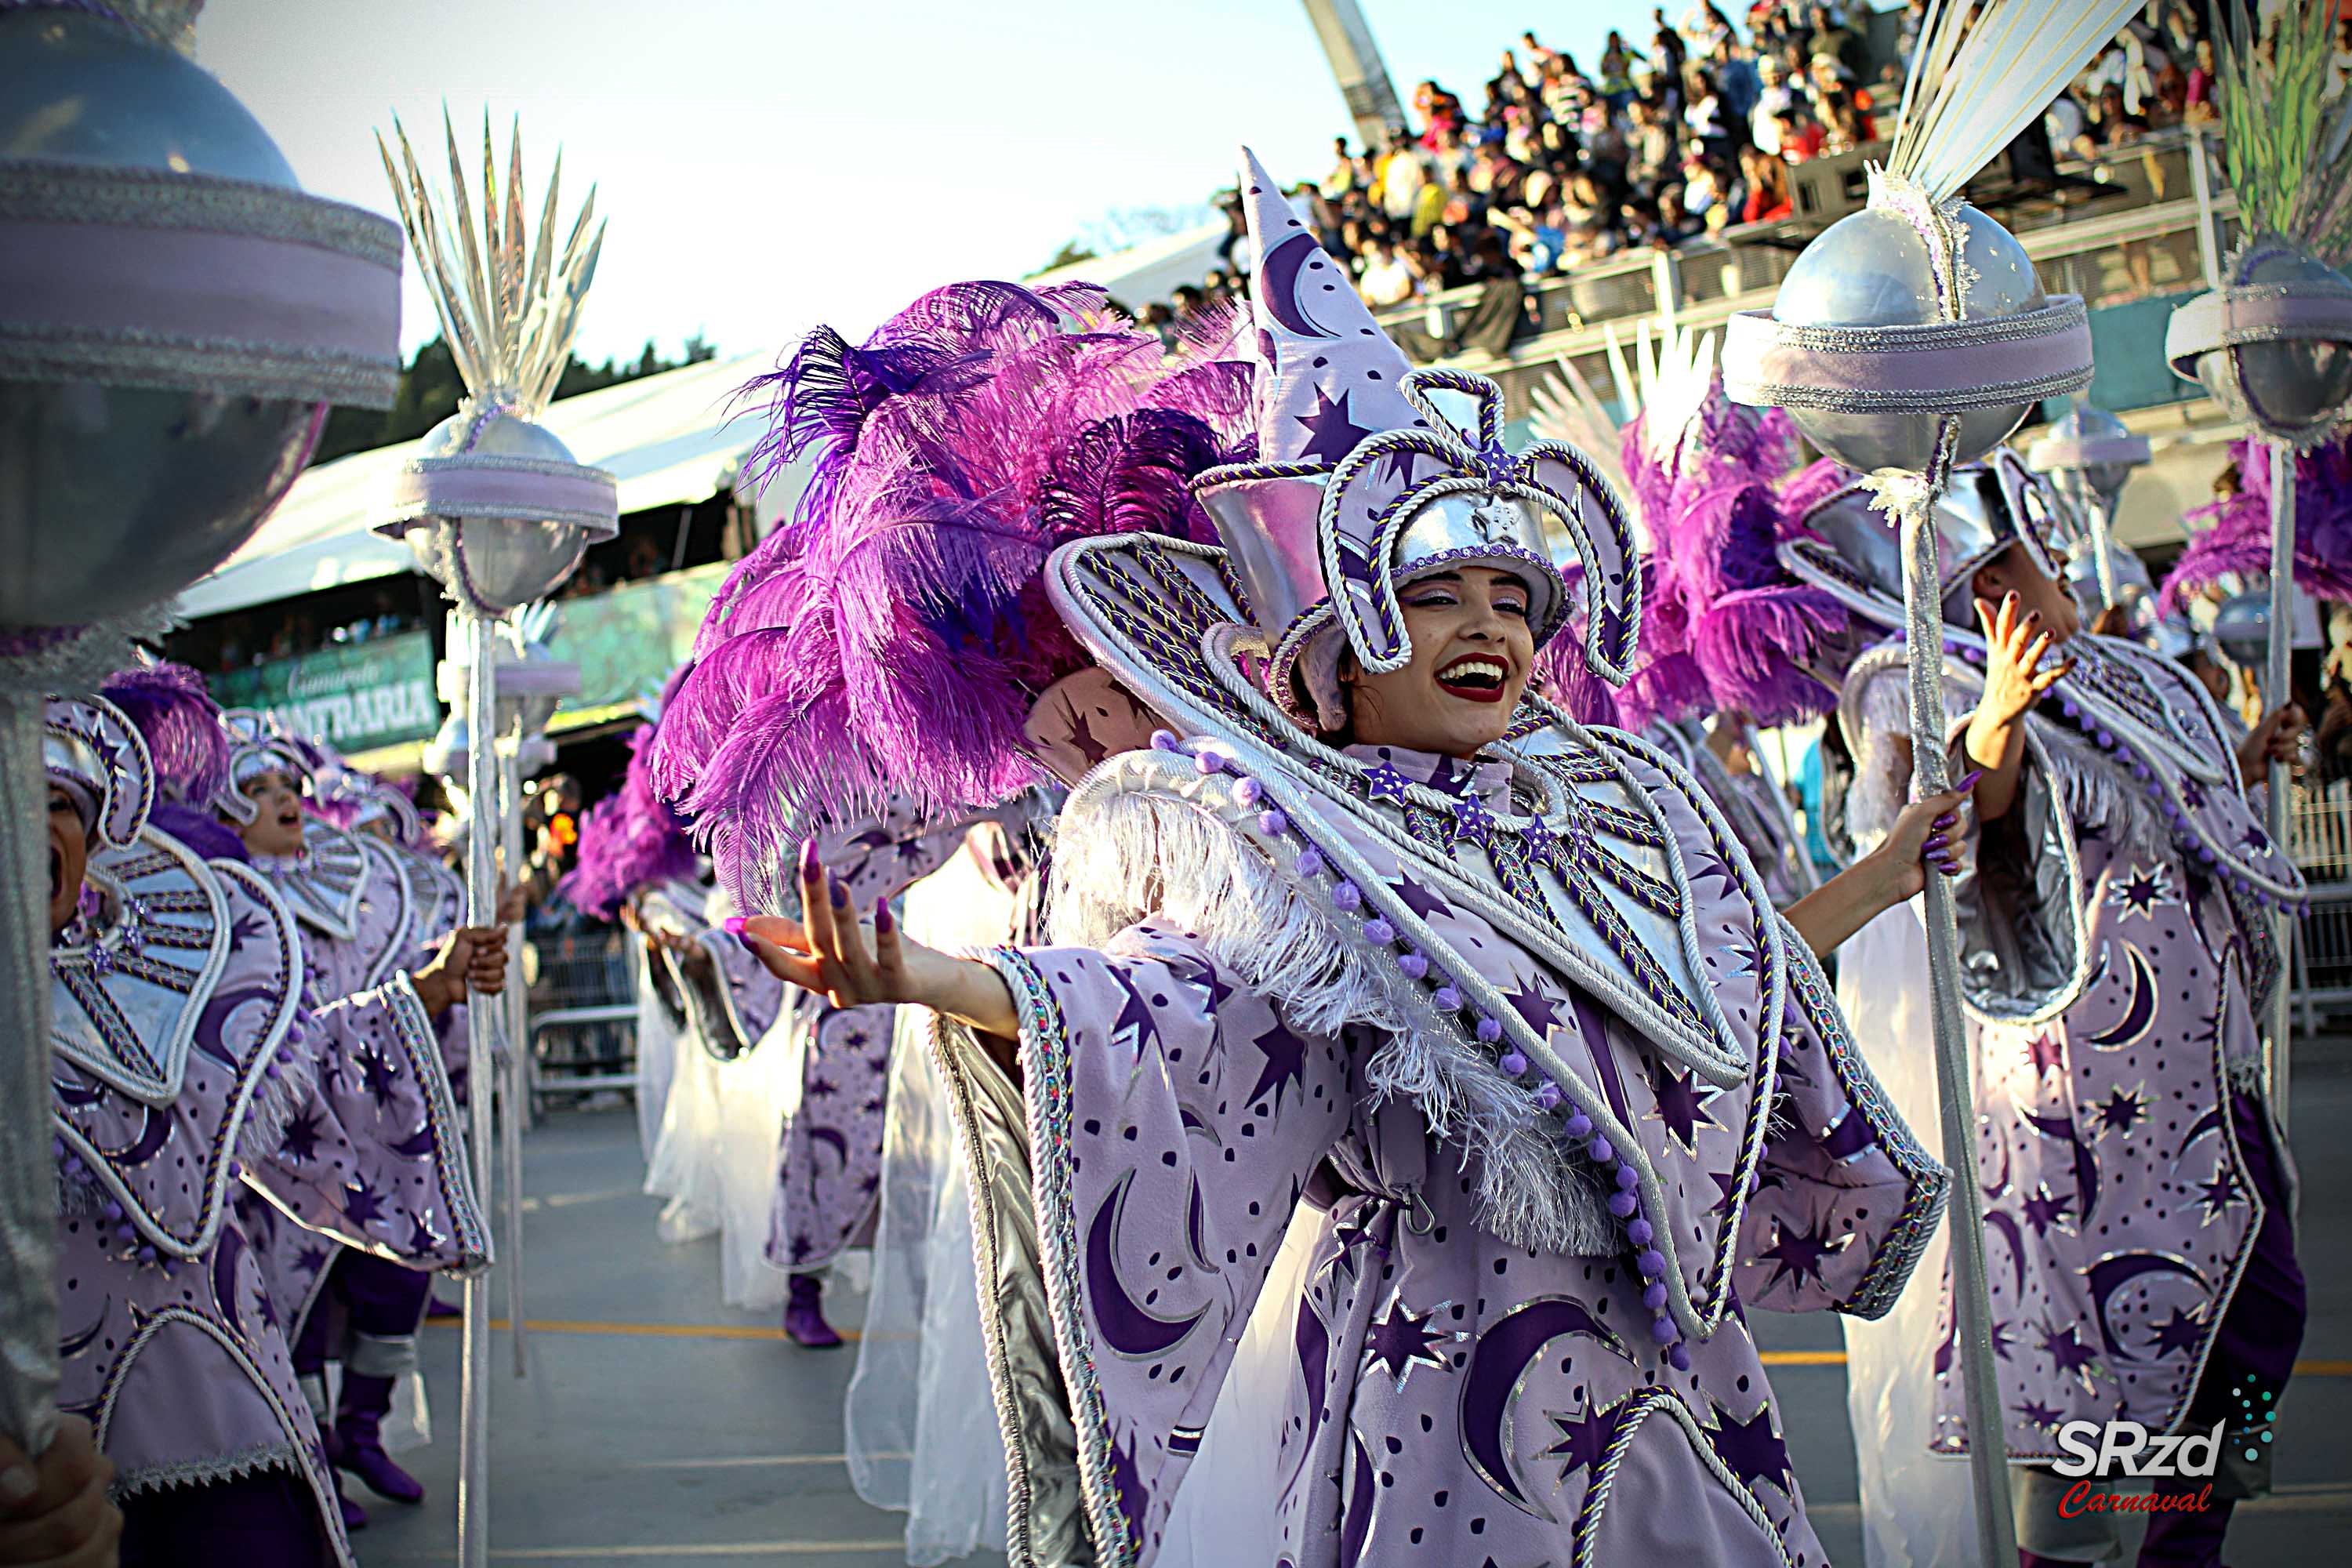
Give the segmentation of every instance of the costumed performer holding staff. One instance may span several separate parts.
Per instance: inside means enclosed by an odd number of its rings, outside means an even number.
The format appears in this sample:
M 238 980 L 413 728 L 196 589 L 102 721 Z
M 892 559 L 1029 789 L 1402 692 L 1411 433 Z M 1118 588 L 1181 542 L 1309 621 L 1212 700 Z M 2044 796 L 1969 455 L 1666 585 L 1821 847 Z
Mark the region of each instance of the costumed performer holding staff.
M 1624 518 L 1581 455 L 1554 443 L 1510 453 L 1492 383 L 1406 366 L 1253 157 L 1242 180 L 1257 283 L 1251 355 L 1211 367 L 1256 427 L 1254 456 L 1190 475 L 1227 551 L 1187 540 L 1188 497 L 1096 530 L 1043 526 L 982 567 L 933 548 L 934 602 L 968 626 L 1045 596 L 1072 637 L 1184 735 L 1105 760 L 1074 793 L 1058 827 L 1050 912 L 1058 945 L 956 959 L 905 942 L 885 905 L 869 932 L 811 845 L 796 867 L 802 918 L 751 917 L 743 931 L 772 970 L 840 1005 L 910 1001 L 936 1010 L 972 1176 L 983 1315 L 1007 1446 L 1014 1563 L 1151 1563 L 1203 1432 L 1225 1398 L 1287 1400 L 1280 1474 L 1223 1526 L 1303 1564 L 1520 1557 L 1773 1563 L 1818 1558 L 1764 1371 L 1732 1296 L 1874 1314 L 1894 1300 L 1940 1207 L 1944 1175 L 1885 1106 L 1844 1032 L 1806 938 L 1772 910 L 1755 870 L 1691 780 L 1633 736 L 1582 729 L 1524 693 L 1535 651 L 1567 618 L 1563 560 L 1580 564 L 1588 656 L 1604 677 L 1623 678 L 1640 587 Z M 710 761 L 764 660 L 780 693 L 803 698 L 791 657 L 751 628 L 709 649 L 681 693 L 681 748 L 705 762 L 695 815 L 758 898 L 777 816 Z M 1285 1378 L 1228 1389 L 1231 1346 L 1301 1202 L 1323 1215 L 1305 1289 L 1293 1300 Z M 1045 395 L 1076 388 L 1115 326 L 1076 310 L 1043 327 L 1064 357 Z M 1884 853 L 1889 899 L 1916 889 L 1928 827 L 1956 798 L 1918 802 Z M 987 764 L 945 729 L 930 737 L 938 773 Z M 953 496 L 907 495 L 895 521 L 954 520 Z M 1059 497 L 1034 481 L 1010 502 L 1054 521 Z M 943 684 L 982 663 L 959 652 L 918 677 Z M 1128 377 L 1127 413 L 1172 392 Z
M 2135 1419 L 2157 1433 L 2226 1428 L 2208 1506 L 2155 1512 L 2139 1561 L 2147 1564 L 2216 1564 L 2233 1501 L 2264 1489 L 2270 1451 L 2248 1431 L 2231 1389 L 2275 1409 L 2302 1335 L 2306 1306 L 2291 1228 L 2292 1167 L 2263 1097 L 2257 1017 L 2280 973 L 2264 905 L 2300 902 L 2304 884 L 2251 800 L 2271 756 L 2289 754 L 2304 722 L 2295 709 L 2275 711 L 2242 740 L 2191 674 L 2134 642 L 2083 633 L 2028 494 L 2040 482 L 2008 451 L 1956 476 L 1938 519 L 1955 771 L 1974 770 L 1974 849 L 1958 891 L 1982 1189 L 1986 1196 L 1993 1314 L 2006 1348 L 1998 1363 L 2022 1561 L 2033 1564 L 2102 1561 L 2117 1552 L 2113 1514 L 2060 1510 L 2057 1430 L 2069 1420 Z M 1943 1458 L 1966 1452 L 1948 1303 L 1914 1289 L 1886 1323 L 1848 1325 L 1849 1386 L 1874 1568 L 1962 1561 L 1972 1549 L 1964 1468 Z M 1921 926 L 1910 910 L 1892 910 L 1854 943 L 1841 987 L 1857 1038 L 1903 1104 L 1931 1102 Z M 1801 518 L 1781 550 L 1796 575 L 1838 595 L 1864 626 L 1895 635 L 1903 624 L 1898 542 L 1867 495 L 1853 490 Z M 1912 770 L 1900 640 L 1863 654 L 1847 674 L 1840 715 L 1858 763 L 1848 811 L 1862 844 L 1896 824 Z M 2154 1483 L 2159 1503 L 2206 1485 L 2186 1477 Z
M 232 739 L 229 781 L 212 797 L 215 811 L 243 840 L 252 865 L 284 900 L 301 927 L 306 987 L 319 1004 L 368 991 L 412 972 L 418 973 L 415 889 L 394 851 L 381 839 L 346 832 L 304 807 L 313 790 L 312 752 L 254 714 L 236 710 L 223 717 Z M 330 1245 L 249 1200 L 239 1215 L 264 1262 L 272 1300 L 291 1340 L 304 1390 L 318 1410 L 335 1467 L 356 1476 L 379 1496 L 404 1503 L 421 1502 L 425 1489 L 385 1451 L 382 1428 L 399 1383 L 415 1371 L 415 1335 L 430 1298 L 430 1278 L 395 1259 Z M 463 984 L 425 996 L 431 1022 L 431 1086 L 462 1106 L 467 1061 Z M 415 1066 L 377 1048 L 364 1048 L 318 1066 L 322 1079 L 387 1105 L 419 1089 Z M 462 927 L 443 937 L 474 989 L 494 993 L 502 987 L 506 945 L 496 929 Z M 355 1528 L 366 1522 L 362 1506 L 345 1500 L 344 1517 Z M 343 1373 L 330 1403 L 326 1367 L 339 1360 Z
M 67 1335 L 61 1406 L 90 1416 L 119 1477 L 124 1564 L 245 1562 L 351 1565 L 322 1437 L 298 1384 L 287 1336 L 231 1198 L 243 1188 L 317 1236 L 429 1268 L 475 1268 L 488 1259 L 487 1231 L 471 1193 L 429 1032 L 430 1016 L 463 994 L 469 968 L 492 985 L 499 976 L 453 940 L 438 962 L 321 1006 L 307 1006 L 298 924 L 269 881 L 236 857 L 207 859 L 148 821 L 163 781 L 176 775 L 203 788 L 212 765 L 198 750 L 158 770 L 141 733 L 119 709 L 98 700 L 50 703 L 44 741 L 49 773 L 55 1102 L 61 1195 L 60 1318 Z M 331 1070 L 346 1058 L 375 1062 L 389 1093 L 371 1093 Z

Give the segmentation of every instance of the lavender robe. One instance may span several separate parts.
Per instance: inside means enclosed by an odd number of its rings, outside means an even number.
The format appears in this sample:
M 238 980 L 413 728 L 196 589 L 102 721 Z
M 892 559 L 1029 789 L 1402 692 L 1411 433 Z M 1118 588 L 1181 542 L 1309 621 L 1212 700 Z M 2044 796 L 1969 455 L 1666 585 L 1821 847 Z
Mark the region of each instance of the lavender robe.
M 2011 1459 L 2055 1459 L 2055 1432 L 2067 1421 L 2130 1419 L 2160 1432 L 2180 1425 L 2254 1242 L 2264 1210 L 2231 1117 L 2231 1085 L 2260 1097 L 2258 1014 L 2280 967 L 2253 887 L 2301 883 L 2270 842 L 2238 781 L 2231 735 L 2204 690 L 2183 670 L 2129 644 L 2085 635 L 2067 646 L 2077 670 L 2030 718 L 2021 801 L 2009 818 L 1983 829 L 1959 892 L 1996 1364 Z M 1906 732 L 1897 656 L 1879 653 L 1858 664 L 1846 700 L 1871 828 L 1882 832 L 1908 780 L 1886 739 Z M 1967 1440 L 1948 1289 L 1935 1359 L 1934 1450 L 1964 1454 Z M 1948 660 L 1947 691 L 1957 721 L 1981 692 L 1981 671 Z
M 1370 800 L 1341 805 L 1263 772 L 1249 794 L 1181 754 L 1138 753 L 1108 763 L 1073 795 L 1055 849 L 1055 929 L 1085 943 L 998 954 L 1022 1017 L 1018 1089 L 958 1029 L 942 1032 L 969 1155 L 985 1330 L 1008 1447 L 1013 1563 L 1150 1563 L 1180 1482 L 1222 1397 L 1227 1365 L 1284 1233 L 1305 1203 L 1319 1229 L 1294 1324 L 1273 1517 L 1235 1522 L 1282 1564 L 1821 1562 L 1741 1304 L 1883 1312 L 1941 1208 L 1942 1174 L 1880 1102 L 1808 952 L 1776 920 L 1727 830 L 1662 757 L 1630 738 L 1599 732 L 1549 773 L 1604 813 L 1600 832 L 1634 838 L 1615 858 L 1669 914 L 1643 928 L 1687 1032 L 1633 998 L 1635 951 L 1541 934 L 1567 884 L 1519 857 L 1488 824 L 1511 808 L 1511 769 L 1380 751 Z M 1590 1174 L 1601 1152 L 1575 1144 L 1497 1049 L 1539 1056 L 1643 1171 L 1642 1201 L 1667 1258 L 1654 1306 Z M 1690 1337 L 1688 1373 L 1676 1372 L 1652 1336 L 1661 1309 Z M 1407 780 L 1452 794 L 1451 822 L 1406 800 Z M 1491 1046 L 1462 1026 L 1465 1005 L 1505 1026 Z
M 888 1005 L 841 1009 L 803 994 L 793 1000 L 794 1031 L 784 1046 L 798 1052 L 797 1094 L 783 1118 L 766 1255 L 771 1263 L 793 1272 L 815 1272 L 845 1248 L 869 1237 L 879 1190 L 890 1049 L 896 1008 Z M 854 904 L 862 913 L 936 869 L 964 846 L 967 829 L 919 833 L 910 815 L 899 814 L 822 842 L 819 849 L 829 869 L 847 886 Z
M 285 900 L 301 927 L 306 1002 L 316 1016 L 331 1016 L 341 999 L 394 989 L 406 1002 L 400 1014 L 352 1029 L 308 1029 L 299 1042 L 324 1111 L 350 1146 L 326 1157 L 366 1194 L 358 1200 L 364 1209 L 388 1205 L 356 1231 L 302 1205 L 280 1202 L 274 1207 L 249 1194 L 237 1204 L 236 1217 L 259 1256 L 271 1297 L 290 1340 L 299 1340 L 329 1278 L 339 1241 L 390 1261 L 440 1268 L 446 1226 L 424 1222 L 386 1190 L 387 1184 L 420 1194 L 428 1179 L 454 1191 L 466 1181 L 461 1089 L 466 1064 L 464 1008 L 450 1007 L 436 1024 L 417 1003 L 404 973 L 416 957 L 415 890 L 396 850 L 370 837 L 350 834 L 314 820 L 306 823 L 306 849 L 299 858 L 256 857 L 256 868 Z
M 458 1266 L 486 1258 L 486 1226 L 459 1173 L 452 1184 L 430 1159 L 408 1159 L 400 1172 L 362 1171 L 356 1140 L 311 1072 L 309 1039 L 420 1030 L 423 1015 L 402 982 L 304 1018 L 299 1013 L 300 950 L 293 919 L 265 879 L 236 862 L 206 862 L 152 829 L 136 847 L 95 858 L 92 885 L 122 890 L 114 906 L 137 914 L 110 921 L 98 941 L 58 947 L 53 1115 L 63 1150 L 59 1268 L 63 1407 L 89 1416 L 127 1495 L 278 1469 L 299 1477 L 314 1501 L 319 1532 L 343 1565 L 352 1561 L 315 1421 L 296 1384 L 286 1335 L 256 1254 L 229 1208 L 257 1187 L 313 1225 L 355 1237 L 403 1224 L 437 1237 L 419 1256 Z

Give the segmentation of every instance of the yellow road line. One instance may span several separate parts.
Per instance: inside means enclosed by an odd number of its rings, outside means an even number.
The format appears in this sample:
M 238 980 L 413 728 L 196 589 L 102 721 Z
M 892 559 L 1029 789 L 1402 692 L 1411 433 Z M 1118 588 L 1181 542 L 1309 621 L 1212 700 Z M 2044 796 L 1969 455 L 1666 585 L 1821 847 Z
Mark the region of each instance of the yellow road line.
M 525 1331 L 536 1333 L 742 1341 L 785 1341 L 781 1327 L 719 1324 L 678 1324 L 526 1319 Z M 1845 1352 L 1830 1350 L 1762 1351 L 1760 1360 L 1767 1366 L 1844 1366 L 1847 1359 Z M 2294 1363 L 2295 1376 L 2352 1377 L 2352 1359 L 2305 1359 Z M 862 1338 L 859 1330 L 838 1329 L 845 1341 L 855 1342 Z M 431 1321 L 444 1328 L 458 1327 L 458 1319 L 436 1319 Z M 493 1331 L 505 1331 L 510 1326 L 508 1319 L 492 1319 Z

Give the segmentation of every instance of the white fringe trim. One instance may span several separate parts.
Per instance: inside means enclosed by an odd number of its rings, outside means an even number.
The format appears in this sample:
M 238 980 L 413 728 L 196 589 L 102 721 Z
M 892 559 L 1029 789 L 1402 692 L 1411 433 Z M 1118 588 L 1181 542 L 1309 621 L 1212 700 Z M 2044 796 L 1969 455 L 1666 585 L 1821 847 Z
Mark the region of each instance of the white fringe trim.
M 1606 1210 L 1606 1196 L 1560 1131 L 1560 1119 L 1536 1105 L 1532 1091 L 1503 1075 L 1453 1019 L 1438 1015 L 1392 965 L 1379 963 L 1308 900 L 1244 834 L 1189 801 L 1129 790 L 1095 795 L 1083 813 L 1066 813 L 1059 825 L 1048 908 L 1055 942 L 1097 947 L 1145 918 L 1168 922 L 1198 942 L 1210 961 L 1251 990 L 1280 1003 L 1288 1026 L 1328 1036 L 1358 1025 L 1386 1037 L 1365 1068 L 1376 1106 L 1393 1096 L 1416 1100 L 1433 1135 L 1464 1149 L 1464 1170 L 1476 1169 L 1478 1224 L 1507 1244 L 1570 1257 L 1610 1257 L 1622 1249 L 1622 1235 Z
M 199 1460 L 181 1461 L 141 1468 L 120 1479 L 112 1489 L 114 1497 L 124 1498 L 180 1488 L 211 1484 L 277 1470 L 308 1480 L 298 1450 L 291 1443 L 278 1442 Z
M 316 1065 L 304 1035 L 308 1017 L 299 1011 L 274 1053 L 279 1070 L 277 1079 L 268 1078 L 263 1067 L 238 1136 L 239 1159 L 249 1168 L 265 1163 L 281 1148 L 286 1129 L 317 1097 Z

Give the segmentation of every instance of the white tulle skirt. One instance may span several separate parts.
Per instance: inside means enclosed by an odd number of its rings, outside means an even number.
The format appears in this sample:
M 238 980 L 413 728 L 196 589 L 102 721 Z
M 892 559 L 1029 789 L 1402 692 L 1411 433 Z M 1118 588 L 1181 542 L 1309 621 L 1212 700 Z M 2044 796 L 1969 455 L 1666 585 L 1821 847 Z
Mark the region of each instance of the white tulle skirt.
M 637 991 L 637 1008 L 635 1033 L 637 1083 L 635 1097 L 643 1154 L 649 1171 L 648 1191 L 663 1196 L 672 1195 L 651 1187 L 650 1182 L 676 1067 L 679 1033 L 656 994 L 651 976 L 651 959 L 644 940 L 631 932 Z
M 646 1193 L 667 1199 L 657 1223 L 662 1239 L 678 1245 L 715 1235 L 720 1238 L 721 1296 L 728 1305 L 749 1310 L 772 1310 L 782 1302 L 789 1277 L 764 1256 L 784 1116 L 798 1086 L 801 1018 L 789 1008 L 753 1049 L 730 1062 L 716 1059 L 689 1028 L 672 1036 L 660 1123 L 647 1162 Z M 639 1013 L 656 1015 L 656 1029 L 667 1033 L 658 1003 L 643 997 Z
M 1008 1480 L 982 1338 L 967 1171 L 929 1039 L 933 1016 L 922 1008 L 900 1007 L 894 1029 L 870 1298 L 845 1405 L 846 1452 L 854 1488 L 871 1505 L 907 1512 L 907 1562 L 925 1568 L 1006 1542 Z M 966 852 L 907 892 L 902 924 L 912 939 L 947 950 L 1003 940 L 1013 915 L 1013 900 L 989 881 Z
M 1855 1444 L 1867 1568 L 1932 1568 L 1977 1561 L 1970 1476 L 1966 1461 L 1929 1455 L 1935 1400 L 1932 1356 L 1938 1336 L 1948 1231 L 1940 1226 L 1891 1312 L 1875 1322 L 1841 1318 L 1846 1344 L 1848 1401 Z M 1839 998 L 1858 1046 L 1897 1111 L 1930 1148 L 1941 1147 L 1924 927 L 1915 904 L 1905 904 L 1881 915 L 1839 950 Z

